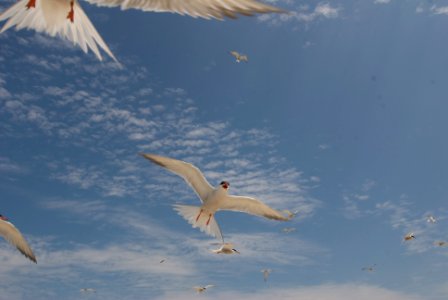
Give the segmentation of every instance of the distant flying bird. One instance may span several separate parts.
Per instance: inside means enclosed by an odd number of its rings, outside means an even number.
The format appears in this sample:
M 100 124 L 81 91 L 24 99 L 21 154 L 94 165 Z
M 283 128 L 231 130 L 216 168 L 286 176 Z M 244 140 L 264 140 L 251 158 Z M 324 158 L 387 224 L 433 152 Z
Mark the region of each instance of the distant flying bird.
M 96 290 L 92 288 L 83 288 L 79 290 L 81 291 L 79 292 L 84 293 L 96 293 Z
M 282 232 L 286 233 L 290 233 L 296 231 L 296 228 L 294 227 L 285 227 L 287 228 L 283 228 L 282 231 Z
M 437 221 L 435 217 L 431 215 L 430 215 L 428 216 L 427 217 L 427 222 L 430 223 L 436 223 L 436 221 Z
M 284 211 L 288 216 L 289 219 L 292 219 L 296 217 L 296 216 L 299 212 L 300 211 L 296 210 L 293 212 L 289 210 L 284 210 Z
M 374 264 L 372 265 L 367 267 L 363 267 L 362 270 L 364 271 L 371 272 L 375 271 L 376 264 Z
M 0 214 L 0 235 L 18 249 L 22 254 L 35 263 L 37 263 L 36 258 L 32 250 L 18 229 L 11 223 L 10 223 L 6 217 Z
M 245 55 L 241 54 L 236 51 L 230 51 L 229 53 L 236 58 L 236 62 L 238 63 L 242 62 L 246 62 L 246 63 L 248 62 L 248 58 L 247 55 Z
M 272 271 L 271 269 L 264 269 L 260 271 L 264 274 L 263 275 L 264 282 L 267 282 L 267 280 L 269 276 Z
M 217 254 L 240 254 L 240 252 L 233 247 L 235 246 L 231 243 L 223 243 L 220 248 L 211 251 Z
M 404 240 L 407 241 L 414 239 L 415 239 L 415 237 L 414 233 L 410 232 L 412 233 L 407 233 L 409 234 L 405 235 Z
M 166 260 L 167 259 L 163 259 L 159 261 L 160 264 L 165 262 Z
M 7 20 L 0 33 L 15 26 L 17 30 L 28 28 L 54 36 L 58 35 L 81 47 L 84 52 L 92 50 L 99 59 L 103 60 L 98 47 L 104 50 L 112 59 L 116 59 L 91 22 L 81 7 L 78 0 L 19 0 L 0 15 L 0 22 Z M 199 17 L 207 19 L 213 19 L 235 18 L 239 15 L 249 16 L 258 13 L 284 13 L 281 9 L 253 0 L 160 0 L 87 0 L 89 3 L 108 7 L 119 7 L 123 10 L 132 8 L 144 11 L 168 12 L 191 16 L 195 18 Z
M 207 285 L 202 287 L 196 286 L 192 288 L 195 289 L 197 293 L 202 293 L 206 291 L 208 289 L 212 287 L 214 287 L 214 285 Z
M 441 247 L 447 245 L 448 245 L 447 242 L 443 241 L 437 241 L 436 244 L 437 245 Z
M 268 206 L 262 202 L 254 198 L 243 196 L 238 196 L 228 195 L 228 190 L 230 186 L 229 182 L 223 181 L 215 189 L 210 185 L 200 170 L 192 164 L 178 160 L 151 154 L 141 154 L 142 156 L 156 164 L 167 169 L 177 175 L 181 176 L 192 188 L 196 192 L 202 203 L 201 207 L 185 205 L 174 205 L 174 209 L 191 224 L 194 228 L 199 227 L 201 231 L 216 237 L 224 242 L 221 231 L 215 219 L 214 214 L 220 210 L 227 210 L 243 212 L 271 219 L 283 221 L 288 221 L 289 219 L 276 210 Z

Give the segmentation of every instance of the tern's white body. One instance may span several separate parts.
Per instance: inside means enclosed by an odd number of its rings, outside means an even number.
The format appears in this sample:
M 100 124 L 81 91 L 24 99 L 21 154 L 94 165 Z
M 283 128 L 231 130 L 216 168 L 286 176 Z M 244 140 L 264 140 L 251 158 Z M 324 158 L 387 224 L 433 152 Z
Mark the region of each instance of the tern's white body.
M 248 59 L 247 55 L 245 55 L 241 54 L 236 51 L 230 51 L 229 53 L 233 56 L 235 57 L 237 63 L 244 62 L 248 63 Z
M 404 238 L 404 241 L 409 241 L 416 238 L 415 237 L 415 236 L 413 232 L 409 232 L 411 233 L 406 234 Z
M 264 269 L 260 271 L 263 273 L 263 278 L 266 283 L 269 276 L 272 271 L 271 269 Z
M 0 235 L 14 246 L 25 256 L 35 263 L 37 262 L 32 250 L 20 232 L 12 223 L 8 222 L 6 218 L 0 215 Z
M 436 221 L 437 221 L 435 217 L 431 215 L 430 214 L 427 218 L 427 222 L 430 223 L 436 223 Z
M 211 251 L 214 253 L 219 254 L 240 254 L 240 252 L 233 247 L 235 246 L 231 243 L 223 243 L 220 248 Z
M 195 289 L 197 293 L 202 293 L 206 291 L 208 289 L 212 287 L 214 287 L 214 285 L 207 285 L 202 287 L 198 286 L 193 287 L 193 289 Z
M 182 161 L 152 154 L 142 154 L 142 156 L 156 164 L 182 177 L 191 186 L 198 196 L 202 203 L 201 207 L 183 205 L 174 205 L 174 209 L 190 223 L 193 227 L 197 227 L 201 230 L 223 241 L 222 233 L 214 217 L 215 213 L 220 210 L 229 210 L 243 212 L 276 220 L 286 221 L 290 219 L 280 212 L 268 206 L 262 202 L 254 198 L 243 196 L 235 196 L 227 194 L 230 186 L 229 182 L 223 181 L 215 189 L 210 185 L 200 170 L 192 164 Z

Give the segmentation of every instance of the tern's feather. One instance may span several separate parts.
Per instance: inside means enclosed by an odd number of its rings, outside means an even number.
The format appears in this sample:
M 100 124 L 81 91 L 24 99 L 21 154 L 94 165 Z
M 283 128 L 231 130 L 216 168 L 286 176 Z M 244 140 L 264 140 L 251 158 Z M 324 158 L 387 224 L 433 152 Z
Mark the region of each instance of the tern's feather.
M 0 220 L 0 236 L 2 236 L 9 242 L 14 246 L 25 256 L 31 260 L 36 263 L 37 261 L 35 256 L 32 250 L 18 229 L 11 223 L 7 221 Z
M 228 195 L 225 201 L 223 201 L 220 207 L 221 210 L 229 210 L 249 213 L 250 214 L 261 216 L 271 219 L 279 220 L 284 221 L 290 220 L 278 211 L 268 206 L 262 202 L 254 198 L 242 196 L 234 196 Z
M 152 154 L 140 154 L 145 158 L 151 161 L 156 164 L 165 168 L 179 176 L 181 176 L 195 191 L 198 195 L 203 202 L 207 197 L 213 190 L 213 188 L 208 182 L 200 170 L 192 164 L 182 161 L 161 156 Z
M 120 6 L 123 10 L 132 8 L 145 11 L 164 12 L 168 12 L 177 13 L 183 15 L 188 15 L 194 17 L 201 17 L 207 19 L 213 18 L 218 19 L 222 19 L 225 17 L 236 18 L 238 14 L 249 16 L 258 13 L 284 13 L 284 10 L 253 0 L 187 0 L 189 1 L 183 0 L 86 0 L 89 2 L 101 6 L 113 7 Z

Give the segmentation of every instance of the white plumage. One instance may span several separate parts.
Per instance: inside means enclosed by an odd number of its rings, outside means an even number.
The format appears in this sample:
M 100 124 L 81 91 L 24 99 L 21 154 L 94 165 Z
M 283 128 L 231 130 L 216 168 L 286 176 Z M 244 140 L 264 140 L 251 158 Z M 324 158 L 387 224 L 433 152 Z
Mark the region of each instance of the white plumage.
M 202 231 L 223 241 L 222 233 L 214 217 L 215 213 L 220 210 L 229 210 L 243 212 L 275 220 L 286 221 L 290 219 L 280 212 L 268 206 L 262 202 L 254 198 L 243 196 L 238 196 L 228 195 L 227 191 L 230 186 L 229 182 L 223 181 L 215 188 L 212 187 L 198 168 L 191 164 L 186 162 L 157 155 L 149 154 L 141 154 L 142 156 L 156 164 L 182 177 L 192 188 L 196 192 L 202 203 L 201 207 L 182 205 L 174 205 L 174 209 L 190 223 L 194 227 L 198 227 Z
M 32 261 L 37 263 L 36 258 L 32 250 L 20 232 L 13 224 L 8 221 L 6 217 L 0 215 L 0 235 L 18 249 L 21 253 Z
M 112 59 L 116 59 L 91 22 L 80 6 L 78 0 L 20 0 L 0 15 L 0 22 L 7 20 L 0 33 L 15 26 L 16 30 L 25 29 L 33 29 L 39 32 L 43 32 L 53 36 L 58 35 L 80 46 L 84 52 L 93 51 L 99 60 L 103 60 L 98 47 L 107 53 Z M 163 12 L 169 12 L 208 19 L 236 18 L 239 14 L 248 16 L 256 13 L 285 12 L 281 9 L 252 0 L 128 0 L 87 0 L 88 2 L 99 6 L 114 7 L 120 6 L 122 10 L 132 8 L 144 11 Z

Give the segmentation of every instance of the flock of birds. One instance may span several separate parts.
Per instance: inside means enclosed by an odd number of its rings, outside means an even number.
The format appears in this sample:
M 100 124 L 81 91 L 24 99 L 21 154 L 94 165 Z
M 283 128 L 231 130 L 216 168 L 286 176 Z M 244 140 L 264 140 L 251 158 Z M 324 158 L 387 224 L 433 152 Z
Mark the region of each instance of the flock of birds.
M 142 154 L 146 158 L 155 163 L 184 178 L 197 194 L 202 203 L 200 206 L 174 205 L 174 209 L 192 225 L 220 240 L 220 248 L 211 251 L 217 254 L 239 254 L 232 244 L 225 242 L 220 229 L 214 217 L 215 213 L 220 210 L 227 210 L 240 211 L 276 220 L 286 221 L 292 218 L 294 214 L 288 211 L 281 212 L 271 208 L 262 202 L 254 198 L 241 196 L 235 196 L 227 194 L 230 184 L 226 181 L 222 181 L 219 186 L 215 188 L 210 185 L 198 168 L 185 162 L 156 155 Z M 0 32 L 1 33 L 14 26 L 17 30 L 30 29 L 53 36 L 59 36 L 77 45 L 86 53 L 90 50 L 102 61 L 101 49 L 117 62 L 116 58 L 95 28 L 81 7 L 78 0 L 20 0 L 0 14 L 0 22 L 6 21 Z M 144 11 L 163 12 L 168 12 L 191 16 L 195 18 L 216 19 L 221 20 L 226 17 L 234 19 L 239 15 L 250 16 L 256 13 L 285 13 L 282 9 L 253 0 L 190 0 L 186 1 L 170 0 L 86 0 L 92 4 L 109 7 L 119 7 L 123 10 L 134 8 Z M 28 243 L 18 229 L 4 216 L 0 214 L 0 235 L 18 249 L 22 254 L 35 263 L 37 259 Z M 248 62 L 248 56 L 231 50 L 229 54 L 233 56 L 237 63 Z M 208 285 L 203 287 L 194 287 L 198 293 L 204 292 L 214 285 Z M 89 288 L 82 288 L 80 293 L 93 293 L 97 291 Z M 265 282 L 271 270 L 263 270 Z
M 195 192 L 201 202 L 201 206 L 195 206 L 175 204 L 174 209 L 195 228 L 217 238 L 220 242 L 220 247 L 211 251 L 217 254 L 241 254 L 232 243 L 225 242 L 220 228 L 215 219 L 215 213 L 221 210 L 238 211 L 279 221 L 289 221 L 297 215 L 298 211 L 279 211 L 272 208 L 255 198 L 227 194 L 231 184 L 224 180 L 216 187 L 211 186 L 200 170 L 190 163 L 170 158 L 152 154 L 140 154 L 145 158 L 154 163 L 183 178 Z M 78 0 L 20 0 L 0 14 L 0 22 L 6 21 L 0 32 L 1 33 L 14 26 L 16 30 L 25 29 L 31 29 L 53 36 L 57 35 L 77 45 L 86 53 L 90 50 L 102 61 L 101 49 L 109 55 L 113 60 L 118 61 L 95 28 L 79 4 Z M 169 0 L 86 0 L 92 4 L 109 7 L 119 7 L 123 10 L 130 9 L 138 9 L 143 11 L 168 12 L 186 15 L 196 18 L 214 19 L 235 18 L 239 15 L 249 16 L 258 13 L 286 13 L 282 9 L 252 0 L 191 0 L 187 1 Z M 14 246 L 27 258 L 37 264 L 37 259 L 28 243 L 18 229 L 4 216 L 0 214 L 0 235 Z M 248 56 L 235 51 L 229 51 L 237 63 L 248 62 Z M 203 293 L 215 285 L 193 286 L 197 293 Z M 273 270 L 268 269 L 261 270 L 265 283 Z M 415 233 L 411 232 L 404 236 L 404 241 L 410 241 L 416 238 Z M 81 288 L 80 293 L 96 293 L 96 289 L 88 288 Z M 377 268 L 376 264 L 362 268 L 363 271 L 372 272 Z M 297 228 L 291 227 L 282 228 L 283 233 L 293 233 Z M 442 247 L 448 245 L 446 241 L 436 241 L 435 245 Z M 427 221 L 434 224 L 437 220 L 434 216 L 428 216 Z M 164 263 L 166 259 L 162 259 L 159 263 Z

